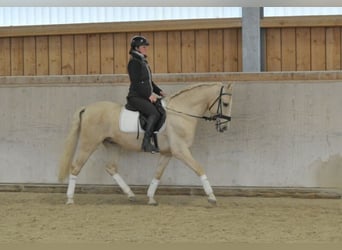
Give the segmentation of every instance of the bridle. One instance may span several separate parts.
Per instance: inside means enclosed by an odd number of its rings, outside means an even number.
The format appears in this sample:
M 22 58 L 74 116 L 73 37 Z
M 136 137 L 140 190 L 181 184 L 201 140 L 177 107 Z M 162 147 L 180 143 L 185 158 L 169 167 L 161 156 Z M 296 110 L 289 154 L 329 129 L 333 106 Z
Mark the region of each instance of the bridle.
M 200 116 L 187 113 L 179 111 L 166 107 L 166 109 L 171 111 L 177 113 L 196 118 L 201 119 L 203 119 L 207 121 L 216 121 L 215 125 L 218 132 L 223 132 L 228 129 L 227 128 L 226 124 L 230 121 L 231 121 L 231 116 L 229 116 L 223 115 L 223 106 L 226 105 L 231 105 L 229 104 L 223 103 L 222 98 L 223 95 L 232 96 L 232 93 L 224 93 L 223 90 L 223 85 L 220 90 L 220 92 L 218 96 L 211 105 L 210 105 L 208 110 L 211 111 L 211 110 L 216 103 L 218 103 L 217 107 L 216 114 L 215 114 L 211 116 Z
M 230 103 L 226 104 L 222 102 L 222 96 L 226 95 L 228 96 L 232 96 L 232 93 L 223 93 L 223 85 L 220 90 L 220 94 L 209 108 L 209 112 L 213 106 L 218 102 L 216 114 L 208 118 L 211 118 L 207 120 L 214 121 L 212 120 L 216 121 L 215 125 L 218 132 L 223 132 L 228 129 L 227 128 L 226 124 L 230 121 L 231 121 L 231 116 L 227 116 L 222 114 L 223 110 L 223 105 L 230 105 Z

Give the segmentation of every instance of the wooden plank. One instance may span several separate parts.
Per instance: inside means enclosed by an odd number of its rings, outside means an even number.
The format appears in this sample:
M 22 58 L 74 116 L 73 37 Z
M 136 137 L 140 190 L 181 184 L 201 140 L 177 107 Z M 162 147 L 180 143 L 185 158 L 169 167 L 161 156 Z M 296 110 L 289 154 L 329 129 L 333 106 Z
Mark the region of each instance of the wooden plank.
M 316 71 L 284 72 L 261 72 L 257 73 L 249 72 L 245 73 L 241 72 L 194 73 L 156 74 L 154 77 L 156 81 L 162 85 L 188 85 L 189 83 L 226 81 L 243 82 L 249 85 L 258 84 L 262 82 L 282 85 L 287 82 L 290 83 L 293 81 L 297 82 L 300 81 L 308 86 L 312 84 L 324 81 L 333 81 L 337 83 L 342 81 L 342 73 L 341 69 L 336 71 Z M 127 74 L 116 74 L 114 75 L 86 75 L 56 76 L 47 76 L 43 77 L 39 76 L 0 77 L 0 86 L 10 87 L 35 86 L 78 86 L 103 86 L 103 84 L 114 86 L 128 86 L 129 82 Z
M 50 36 L 49 39 L 49 75 L 60 75 L 61 73 L 61 37 L 59 36 Z
M 0 76 L 10 76 L 11 74 L 11 59 L 10 42 L 10 38 L 0 38 Z
M 263 28 L 269 28 L 290 27 L 322 27 L 337 26 L 341 26 L 342 24 L 342 16 L 340 15 L 330 15 L 328 16 L 301 16 L 279 17 L 267 17 L 260 20 L 260 26 Z
M 74 37 L 75 51 L 75 63 L 75 74 L 78 75 L 83 75 L 88 73 L 88 60 L 87 41 L 87 36 L 85 35 L 75 35 Z
M 296 69 L 296 33 L 295 28 L 282 28 L 281 31 L 281 70 L 284 71 L 295 71 Z
M 187 73 L 191 72 L 195 72 L 195 38 L 194 31 L 182 31 L 181 34 L 181 48 L 182 58 L 181 56 L 182 62 L 182 72 Z
M 199 31 L 195 31 L 195 43 L 196 41 L 195 50 L 196 55 L 195 60 L 196 72 L 209 72 L 209 44 L 209 31 L 207 30 L 197 30 Z
M 36 38 L 34 37 L 24 37 L 23 39 L 23 43 L 24 49 L 23 47 L 24 59 L 24 75 L 36 75 Z
M 181 73 L 182 71 L 182 65 L 181 38 L 181 34 L 178 30 L 173 32 L 168 32 L 168 47 L 167 45 L 168 53 L 168 73 Z
M 223 41 L 223 31 L 219 29 L 215 29 L 213 30 L 209 30 L 209 71 L 212 72 L 222 72 L 223 70 L 223 63 L 224 65 L 223 56 L 224 52 Z
M 138 32 L 137 31 L 147 32 L 170 31 L 189 30 L 216 29 L 241 28 L 241 18 L 220 18 L 218 19 L 202 19 L 180 20 L 151 21 L 133 22 L 90 23 L 84 24 L 49 25 L 31 26 L 3 27 L 0 28 L 0 37 L 15 37 L 30 36 L 34 34 L 38 36 L 57 35 L 70 35 L 102 33 Z M 322 16 L 280 17 L 266 17 L 260 20 L 260 24 L 262 28 L 300 27 L 333 27 L 342 26 L 342 15 L 333 15 L 331 16 Z
M 167 73 L 168 71 L 168 56 L 167 49 L 168 45 L 167 40 L 167 32 L 155 32 L 154 37 L 154 44 L 153 42 L 154 48 L 154 72 L 157 73 Z
M 297 188 L 279 187 L 234 187 L 223 186 L 219 187 L 215 187 L 215 194 L 220 197 L 247 197 L 250 199 L 251 197 L 264 198 L 279 198 L 283 197 L 287 199 L 290 198 L 313 199 L 341 199 L 341 191 L 337 189 L 331 188 L 327 189 L 323 188 L 305 188 L 301 187 Z M 9 183 L 0 183 L 0 192 L 22 192 L 22 196 L 25 196 L 25 192 L 36 193 L 43 193 L 49 195 L 59 193 L 64 193 L 68 190 L 66 185 L 55 184 Z M 185 196 L 203 195 L 203 191 L 202 187 L 194 186 L 174 185 L 172 186 L 160 186 L 158 189 L 158 194 L 163 195 L 181 195 Z M 96 184 L 78 184 L 77 187 L 76 192 L 80 194 L 105 194 L 109 195 L 121 193 L 122 191 L 119 186 Z M 146 193 L 147 186 L 141 185 L 133 187 L 134 193 L 141 195 Z
M 100 62 L 101 74 L 113 74 L 114 72 L 114 47 L 113 34 L 101 34 L 100 37 Z
M 15 37 L 30 36 L 34 34 L 38 36 L 59 35 L 106 33 L 134 32 L 141 31 L 146 32 L 169 31 L 189 30 L 214 29 L 241 28 L 241 18 L 221 18 L 217 19 L 202 19 L 180 20 L 151 21 L 131 22 L 92 23 L 82 24 L 50 25 L 31 26 L 3 27 L 0 28 L 0 37 Z M 333 27 L 342 26 L 342 15 L 333 15 L 331 16 L 322 16 L 280 17 L 266 17 L 260 20 L 260 24 L 262 28 L 300 27 Z
M 61 37 L 62 41 L 62 48 L 61 46 L 62 52 L 61 50 L 62 56 L 62 62 L 61 60 L 62 66 L 62 75 L 70 75 L 75 74 L 75 58 L 74 53 L 75 55 L 74 44 L 74 36 L 70 35 L 66 35 Z
M 237 72 L 238 70 L 238 34 L 237 29 L 225 29 L 223 34 L 224 48 L 224 69 L 222 69 L 226 72 Z
M 23 46 L 23 38 L 22 38 L 16 37 L 18 38 L 12 38 L 11 41 L 11 61 L 10 59 L 11 65 L 11 75 L 14 76 L 19 76 L 24 74 L 24 65 Z
M 215 29 L 232 28 L 241 28 L 241 18 L 221 18 L 217 19 L 201 19 L 179 20 L 168 20 L 129 22 L 119 22 L 97 23 L 76 24 L 54 25 L 45 25 L 6 27 L 0 27 L 0 37 L 15 37 L 30 36 L 34 33 L 36 36 L 57 35 L 73 35 L 86 34 L 109 33 L 124 33 L 129 32 L 133 33 L 142 32 L 174 31 L 185 30 Z
M 128 53 L 129 47 L 127 46 L 128 42 L 127 40 L 126 33 L 115 33 L 114 36 L 114 53 L 115 57 L 114 62 L 114 73 L 117 74 L 127 74 Z
M 327 65 L 326 69 L 329 70 L 340 70 L 341 68 L 341 28 L 337 27 L 328 27 L 326 30 L 326 37 L 327 42 L 326 47 Z
M 48 50 L 49 44 L 48 37 L 46 36 L 39 36 L 37 37 L 36 38 L 36 71 L 37 75 L 48 75 L 49 73 L 49 48 Z
M 297 28 L 296 31 L 296 70 L 299 71 L 310 71 L 311 67 L 311 57 L 310 40 L 311 42 L 310 35 L 310 28 Z
M 238 29 L 238 37 L 237 35 L 238 39 L 238 72 L 239 72 L 243 71 L 242 60 L 242 29 Z
M 281 71 L 281 29 L 277 28 L 273 28 L 271 29 L 267 29 L 266 36 L 266 70 L 269 71 Z
M 321 28 L 319 27 L 317 28 L 312 28 L 311 31 L 311 70 L 325 70 L 326 68 L 326 52 L 325 45 L 326 43 L 325 28 Z
M 87 36 L 88 42 L 87 52 L 88 59 L 87 57 L 88 67 L 88 74 L 99 74 L 100 72 L 100 38 L 99 34 L 90 34 Z

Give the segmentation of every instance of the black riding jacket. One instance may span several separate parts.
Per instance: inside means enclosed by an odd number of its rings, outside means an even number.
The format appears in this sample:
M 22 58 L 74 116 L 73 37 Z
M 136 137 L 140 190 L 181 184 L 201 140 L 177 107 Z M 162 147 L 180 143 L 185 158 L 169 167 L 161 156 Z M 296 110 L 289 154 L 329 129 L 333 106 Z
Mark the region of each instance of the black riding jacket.
M 149 98 L 153 92 L 159 95 L 162 90 L 152 81 L 151 71 L 145 56 L 137 51 L 133 50 L 131 52 L 131 57 L 127 67 L 130 80 L 129 92 L 127 97 L 141 97 L 145 99 L 149 99 Z

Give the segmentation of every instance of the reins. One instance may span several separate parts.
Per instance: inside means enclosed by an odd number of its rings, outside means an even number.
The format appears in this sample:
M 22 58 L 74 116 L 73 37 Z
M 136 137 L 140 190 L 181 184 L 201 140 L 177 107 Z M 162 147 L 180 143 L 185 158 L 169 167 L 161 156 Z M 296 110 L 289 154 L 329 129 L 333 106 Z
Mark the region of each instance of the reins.
M 207 121 L 214 121 L 220 118 L 224 119 L 228 121 L 231 121 L 231 117 L 230 116 L 226 116 L 221 114 L 217 114 L 212 116 L 200 116 L 187 113 L 180 111 L 175 110 L 171 108 L 166 107 L 167 110 L 180 114 L 196 118 L 201 119 L 203 119 Z
M 173 112 L 184 115 L 200 119 L 203 119 L 207 121 L 216 121 L 219 119 L 223 119 L 227 121 L 223 122 L 222 122 L 216 125 L 220 125 L 227 122 L 231 121 L 231 117 L 230 116 L 226 116 L 222 114 L 222 96 L 226 95 L 231 96 L 233 95 L 230 93 L 223 93 L 223 87 L 222 85 L 219 96 L 215 99 L 215 101 L 210 105 L 209 110 L 218 102 L 218 106 L 216 114 L 211 116 L 201 116 L 187 113 L 170 108 L 169 109 L 166 105 L 165 109 L 166 109 Z

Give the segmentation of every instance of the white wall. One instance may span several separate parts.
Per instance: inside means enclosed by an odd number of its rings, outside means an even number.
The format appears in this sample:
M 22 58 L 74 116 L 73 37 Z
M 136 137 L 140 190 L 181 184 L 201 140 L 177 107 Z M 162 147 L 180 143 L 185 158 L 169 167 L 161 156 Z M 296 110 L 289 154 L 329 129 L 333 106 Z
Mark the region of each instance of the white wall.
M 192 150 L 196 159 L 204 165 L 213 186 L 261 186 L 284 187 L 342 187 L 342 97 L 342 82 L 321 82 L 313 83 L 301 82 L 254 83 L 244 82 L 236 83 L 233 94 L 233 119 L 227 132 L 223 134 L 217 134 L 213 124 L 204 121 L 200 122 Z M 124 103 L 128 85 L 116 86 L 98 83 L 87 86 L 58 85 L 52 86 L 16 86 L 2 85 L 0 93 L 0 183 L 57 183 L 57 163 L 73 112 L 80 106 L 96 101 L 111 100 Z M 144 185 L 150 183 L 157 160 L 157 156 L 146 153 L 135 153 L 123 152 L 120 162 L 120 172 L 129 184 Z M 101 147 L 91 158 L 80 175 L 79 183 L 109 184 L 113 183 L 103 166 L 108 153 Z M 160 184 L 171 185 L 200 185 L 198 177 L 177 160 L 172 160 Z M 185 85 L 160 85 L 171 94 Z

